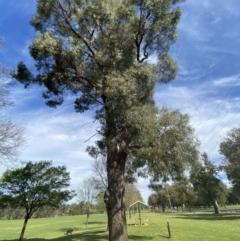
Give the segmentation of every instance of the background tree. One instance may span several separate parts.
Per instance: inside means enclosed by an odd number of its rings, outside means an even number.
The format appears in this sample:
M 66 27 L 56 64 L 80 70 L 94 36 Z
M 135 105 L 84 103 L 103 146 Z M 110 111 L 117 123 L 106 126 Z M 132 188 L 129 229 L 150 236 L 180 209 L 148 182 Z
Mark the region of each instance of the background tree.
M 178 209 L 178 207 L 182 207 L 182 211 L 184 206 L 188 206 L 194 205 L 194 204 L 197 200 L 197 194 L 194 190 L 193 186 L 188 179 L 189 178 L 183 177 L 173 182 L 171 186 L 169 187 L 169 191 L 171 199 L 172 205 Z
M 126 183 L 125 192 L 125 198 L 126 208 L 130 207 L 129 206 L 137 201 L 139 201 L 143 202 L 143 199 L 140 192 L 137 188 L 133 183 Z
M 124 198 L 125 186 L 124 177 L 128 156 L 145 153 L 147 147 L 162 149 L 156 143 L 157 122 L 156 118 L 157 110 L 154 105 L 153 94 L 155 86 L 158 81 L 166 83 L 174 79 L 177 71 L 177 64 L 168 54 L 169 48 L 177 38 L 176 28 L 181 14 L 178 3 L 183 0 L 157 0 L 153 1 L 147 0 L 142 1 L 136 0 L 127 1 L 123 0 L 86 1 L 82 0 L 37 0 L 37 12 L 33 17 L 31 23 L 39 33 L 30 46 L 30 52 L 36 63 L 37 72 L 35 77 L 23 63 L 19 63 L 17 72 L 14 76 L 27 87 L 31 84 L 38 84 L 46 87 L 43 96 L 49 106 L 54 107 L 62 103 L 67 94 L 76 94 L 75 108 L 77 112 L 84 112 L 93 106 L 96 111 L 96 119 L 101 123 L 101 129 L 97 131 L 101 136 L 107 151 L 107 171 L 108 181 L 106 201 L 109 226 L 109 240 L 128 240 L 127 234 Z M 145 166 L 151 160 L 147 155 L 135 165 Z M 158 56 L 158 62 L 154 65 L 146 61 L 151 56 Z M 152 172 L 155 165 L 160 159 L 156 156 L 154 164 L 150 168 Z M 180 168 L 180 162 L 176 165 Z
M 78 201 L 84 203 L 84 207 L 87 218 L 86 221 L 86 229 L 88 226 L 88 221 L 90 216 L 91 210 L 93 207 L 99 194 L 100 194 L 99 187 L 99 180 L 93 177 L 89 177 L 89 178 L 84 179 L 82 183 L 78 189 Z
M 27 162 L 23 167 L 12 170 L 6 170 L 3 175 L 0 181 L 0 202 L 1 208 L 7 207 L 16 208 L 22 208 L 25 210 L 25 214 L 23 227 L 18 241 L 23 241 L 24 234 L 28 221 L 37 210 L 45 206 L 57 208 L 64 202 L 67 201 L 73 197 L 74 192 L 65 189 L 70 186 L 70 177 L 69 172 L 67 172 L 65 166 L 61 166 L 53 167 L 52 162 L 48 161 L 41 161 L 35 163 L 31 162 Z
M 228 189 L 227 204 L 230 205 L 236 205 L 240 203 L 240 198 L 236 195 L 235 194 L 232 189 L 233 188 L 228 188 Z
M 79 213 L 80 215 L 79 208 L 78 204 L 74 203 L 73 202 L 70 206 L 69 204 L 68 215 L 70 216 L 79 215 Z
M 160 207 L 161 207 L 164 213 L 168 205 L 171 209 L 171 198 L 168 191 L 169 185 L 165 183 L 164 184 L 152 183 L 149 186 L 149 188 L 153 190 L 154 192 L 152 196 L 151 194 L 148 201 L 149 205 Z M 153 205 L 154 203 L 155 201 L 155 205 Z
M 233 187 L 233 191 L 238 197 L 240 200 L 240 126 L 231 129 L 227 134 L 225 138 L 221 141 L 220 146 L 220 152 L 224 157 L 223 162 L 224 160 L 223 167 L 226 172 L 228 178 L 232 183 Z
M 50 217 L 54 217 L 56 214 L 57 209 L 54 207 L 49 206 L 45 206 L 40 208 L 32 215 L 32 218 L 39 218 Z M 23 216 L 24 218 L 24 215 Z
M 152 207 L 157 208 L 155 207 L 160 208 L 158 207 L 157 198 L 157 193 L 151 193 L 148 198 L 148 206 L 149 204 L 150 208 L 154 208 Z
M 98 195 L 96 199 L 96 202 L 95 207 L 98 213 L 105 213 L 106 211 L 106 206 L 104 201 L 104 197 L 105 191 L 101 191 Z
M 13 105 L 13 103 L 10 98 L 9 83 L 10 75 L 10 71 L 4 66 L 0 63 L 0 163 L 5 164 L 10 161 L 11 162 L 15 160 L 18 154 L 19 148 L 24 144 L 25 140 L 24 136 L 23 135 L 23 127 L 17 124 L 12 122 L 9 118 L 5 116 L 3 110 L 7 107 Z M 0 48 L 4 43 L 4 39 L 0 37 Z
M 142 158 L 146 158 L 147 160 L 151 160 L 148 165 L 144 167 L 151 179 L 153 183 L 160 180 L 164 183 L 171 179 L 172 180 L 176 180 L 184 176 L 184 171 L 189 170 L 197 163 L 198 158 L 199 154 L 198 150 L 199 142 L 195 135 L 194 130 L 189 123 L 190 119 L 187 114 L 183 114 L 178 110 L 169 110 L 164 107 L 159 110 L 157 121 L 157 125 L 155 141 L 155 147 L 151 148 L 141 149 L 139 158 L 141 164 Z M 134 166 L 140 166 L 140 164 Z
M 218 175 L 219 170 L 208 158 L 207 154 L 203 152 L 202 157 L 202 162 L 204 163 L 199 163 L 199 166 L 191 173 L 191 177 L 194 188 L 198 193 L 198 196 L 202 198 L 204 202 L 205 205 L 213 205 L 215 213 L 219 215 L 219 209 L 218 202 L 222 202 L 220 203 L 224 204 L 226 203 L 227 192 L 227 188 L 217 175 Z

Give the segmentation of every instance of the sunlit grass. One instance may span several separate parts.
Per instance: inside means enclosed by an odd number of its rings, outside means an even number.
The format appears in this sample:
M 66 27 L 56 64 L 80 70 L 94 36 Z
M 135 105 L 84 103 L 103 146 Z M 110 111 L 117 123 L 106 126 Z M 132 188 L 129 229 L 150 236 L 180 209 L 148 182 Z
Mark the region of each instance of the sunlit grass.
M 148 218 L 148 225 L 139 226 L 134 224 L 133 218 L 138 223 L 138 215 L 132 217 L 132 219 L 128 219 L 128 226 L 129 240 L 135 241 L 139 240 L 146 241 L 150 240 L 153 241 L 168 239 L 168 233 L 166 225 L 168 220 L 170 224 L 172 236 L 172 239 L 178 241 L 192 241 L 227 241 L 240 240 L 240 213 L 236 214 L 232 213 L 216 215 L 211 213 L 180 213 L 142 213 L 143 220 L 144 219 Z M 108 236 L 106 230 L 106 214 L 99 214 L 90 216 L 88 229 L 85 228 L 86 216 L 73 216 L 49 218 L 33 219 L 29 220 L 25 235 L 25 240 L 34 241 L 63 241 L 67 240 L 72 241 L 84 241 L 100 240 L 98 241 L 108 240 Z M 23 224 L 23 220 L 0 220 L 0 240 L 10 240 L 17 241 Z M 68 229 L 74 229 L 73 234 L 65 237 L 64 232 Z

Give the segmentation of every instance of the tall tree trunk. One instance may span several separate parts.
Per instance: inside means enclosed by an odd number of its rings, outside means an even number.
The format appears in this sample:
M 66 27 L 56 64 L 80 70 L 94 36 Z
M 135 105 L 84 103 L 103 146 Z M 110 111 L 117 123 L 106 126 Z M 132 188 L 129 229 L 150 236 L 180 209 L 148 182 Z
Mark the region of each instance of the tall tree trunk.
M 24 235 L 28 220 L 29 220 L 29 216 L 27 215 L 26 214 L 24 221 L 24 222 L 21 233 L 19 239 L 19 241 L 23 241 L 23 239 Z
M 213 200 L 213 203 L 215 214 L 219 214 L 220 213 L 219 208 L 217 201 L 218 200 Z
M 110 147 L 108 150 L 107 164 L 108 180 L 108 188 L 105 194 L 104 199 L 106 205 L 108 217 L 109 241 L 127 241 L 128 239 L 126 220 L 125 207 L 125 188 L 124 173 L 127 156 L 126 152 L 120 147 L 116 146 L 113 151 Z

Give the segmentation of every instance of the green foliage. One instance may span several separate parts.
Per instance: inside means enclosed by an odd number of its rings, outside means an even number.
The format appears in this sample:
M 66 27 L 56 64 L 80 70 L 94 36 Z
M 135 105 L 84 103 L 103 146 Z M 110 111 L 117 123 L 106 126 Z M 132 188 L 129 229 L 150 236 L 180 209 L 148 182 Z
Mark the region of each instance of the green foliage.
M 135 103 L 146 101 L 146 91 L 151 93 L 156 77 L 163 82 L 168 82 L 175 77 L 177 67 L 175 63 L 167 53 L 171 44 L 177 39 L 176 26 L 181 15 L 178 7 L 173 7 L 182 0 L 173 1 L 169 0 L 161 1 L 112 1 L 98 1 L 92 0 L 87 2 L 83 1 L 61 1 L 49 0 L 47 1 L 37 1 L 37 11 L 31 22 L 38 34 L 30 46 L 30 53 L 36 61 L 36 67 L 39 73 L 35 78 L 21 62 L 19 65 L 16 77 L 27 86 L 32 83 L 43 84 L 47 89 L 43 96 L 47 99 L 47 104 L 54 106 L 62 103 L 64 95 L 71 93 L 82 92 L 82 96 L 76 100 L 76 109 L 81 112 L 87 110 L 90 105 L 96 105 L 102 94 L 118 105 L 125 104 L 124 108 Z M 154 69 L 148 64 L 142 64 L 152 54 L 159 56 L 159 63 Z M 146 90 L 141 87 L 145 86 Z
M 130 1 L 114 1 L 110 0 L 100 1 L 72 1 L 68 0 L 62 1 L 50 0 L 46 1 L 37 1 L 37 12 L 33 17 L 31 23 L 38 32 L 37 36 L 30 45 L 30 52 L 35 61 L 38 73 L 35 77 L 23 63 L 19 63 L 17 72 L 13 76 L 25 85 L 36 84 L 45 86 L 46 90 L 43 95 L 48 105 L 53 106 L 60 105 L 67 94 L 75 94 L 80 95 L 75 102 L 76 111 L 81 112 L 89 109 L 93 105 L 97 108 L 96 116 L 102 123 L 102 133 L 107 142 L 107 146 L 117 145 L 115 138 L 123 144 L 125 149 L 131 149 L 131 144 L 142 146 L 148 145 L 156 128 L 154 118 L 157 110 L 153 105 L 153 93 L 155 85 L 158 80 L 162 82 L 167 83 L 175 77 L 177 68 L 175 63 L 168 54 L 169 47 L 177 40 L 176 27 L 181 15 L 178 3 L 182 0 Z M 158 55 L 158 61 L 155 65 L 145 62 L 152 55 Z M 110 124 L 114 131 L 109 135 Z
M 220 153 L 224 156 L 224 160 L 223 167 L 227 174 L 229 180 L 232 182 L 233 186 L 233 191 L 240 199 L 240 160 L 240 127 L 233 127 L 227 134 L 225 138 L 221 141 L 220 146 Z
M 148 186 L 155 192 L 151 194 L 148 199 L 148 203 L 151 207 L 152 206 L 160 208 L 161 207 L 163 212 L 165 212 L 166 207 L 169 206 L 171 207 L 171 198 L 169 192 L 169 185 L 165 183 L 164 185 L 160 184 L 152 183 Z
M 96 110 L 96 117 L 102 123 L 102 134 L 108 146 L 118 145 L 119 140 L 124 145 L 124 149 L 131 149 L 131 144 L 142 146 L 148 145 L 154 128 L 154 117 L 157 111 L 153 104 L 153 93 L 157 80 L 166 83 L 175 78 L 177 65 L 168 54 L 169 47 L 177 40 L 176 27 L 181 14 L 177 4 L 182 0 L 148 1 L 114 1 L 110 0 L 100 1 L 72 1 L 68 0 L 62 1 L 49 0 L 47 1 L 37 1 L 37 12 L 33 17 L 31 23 L 38 33 L 37 37 L 33 40 L 30 46 L 30 52 L 35 61 L 38 73 L 35 77 L 23 63 L 19 63 L 17 72 L 12 75 L 27 87 L 31 84 L 37 84 L 45 86 L 46 90 L 43 94 L 47 104 L 53 107 L 61 104 L 67 94 L 77 94 L 75 106 L 77 112 L 83 112 L 94 106 Z M 158 61 L 155 65 L 145 62 L 152 55 L 158 55 Z M 114 130 L 110 137 L 109 132 L 110 124 Z
M 188 206 L 192 206 L 197 200 L 198 199 L 197 194 L 194 190 L 193 186 L 192 185 L 189 180 L 185 177 L 180 178 L 182 179 L 176 181 L 169 187 L 169 191 L 171 199 L 172 206 L 181 207 L 179 206 L 183 207 L 183 205 Z
M 36 163 L 28 162 L 22 167 L 11 170 L 9 169 L 4 172 L 0 184 L 0 193 L 1 207 L 24 208 L 28 217 L 29 217 L 40 208 L 44 206 L 49 206 L 57 208 L 62 202 L 67 201 L 73 197 L 73 192 L 65 189 L 70 185 L 70 178 L 69 174 L 66 170 L 66 166 L 52 167 L 51 161 L 41 161 Z
M 237 194 L 236 196 L 235 193 L 234 193 L 232 188 L 230 188 L 228 189 L 227 204 L 230 205 L 235 205 L 239 203 L 240 203 L 240 199 Z
M 104 202 L 104 194 L 105 192 L 103 191 L 101 192 L 100 192 L 96 199 L 96 202 L 95 206 L 96 210 L 98 213 L 102 213 L 106 212 L 106 204 Z
M 17 208 L 22 208 L 25 210 L 25 214 L 23 227 L 20 236 L 19 241 L 23 240 L 24 235 L 28 220 L 29 220 L 36 211 L 45 206 L 57 208 L 64 202 L 69 200 L 74 196 L 74 192 L 65 189 L 70 185 L 70 175 L 66 170 L 65 166 L 52 167 L 51 161 L 42 161 L 35 163 L 28 161 L 23 167 L 12 170 L 6 170 L 3 175 L 0 181 L 0 208 L 4 208 L 9 207 L 14 209 Z
M 162 208 L 163 213 L 168 205 L 170 208 L 175 207 L 179 208 L 179 207 L 183 208 L 185 206 L 189 207 L 190 206 L 195 204 L 195 203 L 198 199 L 197 194 L 194 190 L 192 185 L 188 179 L 184 176 L 179 179 L 175 181 L 170 185 L 166 183 L 160 184 L 156 183 L 152 183 L 148 186 L 154 191 L 149 197 L 148 201 L 149 205 L 153 206 L 154 207 L 162 207 Z
M 171 111 L 164 107 L 160 109 L 157 118 L 157 129 L 151 129 L 155 131 L 154 136 L 154 142 L 148 147 L 137 150 L 136 154 L 138 158 L 135 165 L 137 167 L 142 165 L 147 173 L 149 174 L 153 182 L 161 180 L 165 182 L 169 180 L 171 176 L 172 180 L 176 180 L 182 177 L 185 170 L 188 170 L 195 165 L 198 159 L 198 150 L 199 142 L 194 133 L 194 129 L 191 127 L 189 117 L 187 114 L 182 114 L 179 110 L 175 110 Z M 145 160 L 147 160 L 147 167 Z
M 211 205 L 214 201 L 218 201 L 222 205 L 226 204 L 227 190 L 226 186 L 225 185 L 220 179 L 218 176 L 219 168 L 217 168 L 211 161 L 210 162 L 206 153 L 202 153 L 202 159 L 203 163 L 199 163 L 199 164 L 196 168 L 191 174 L 191 181 L 193 185 L 195 190 L 198 192 L 198 196 L 202 198 L 201 203 L 207 205 Z
M 162 190 L 159 190 L 151 194 L 148 199 L 148 204 L 151 206 L 159 208 L 161 207 L 163 212 L 165 212 L 166 208 L 169 204 L 169 196 L 165 190 L 164 189 L 160 189 Z

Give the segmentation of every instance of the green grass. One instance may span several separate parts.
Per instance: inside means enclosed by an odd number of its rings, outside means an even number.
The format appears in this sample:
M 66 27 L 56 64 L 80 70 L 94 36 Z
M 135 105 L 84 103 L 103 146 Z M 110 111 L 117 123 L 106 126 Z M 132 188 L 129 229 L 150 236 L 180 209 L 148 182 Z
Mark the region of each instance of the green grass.
M 236 214 L 230 213 L 217 215 L 209 213 L 196 213 L 196 216 L 192 213 L 142 213 L 143 218 L 148 218 L 148 226 L 135 226 L 133 223 L 133 218 L 128 220 L 128 225 L 129 241 L 151 241 L 164 240 L 168 239 L 168 234 L 166 224 L 168 219 L 170 224 L 172 236 L 172 240 L 181 241 L 229 241 L 240 240 L 240 213 Z M 89 225 L 87 230 L 85 227 L 85 216 L 76 216 L 34 219 L 30 219 L 25 234 L 25 240 L 32 241 L 88 241 L 97 240 L 99 241 L 108 240 L 105 221 L 106 221 L 106 215 L 102 214 L 97 215 L 92 215 L 89 220 Z M 0 220 L 0 240 L 6 240 L 17 241 L 22 227 L 23 220 Z M 64 236 L 64 232 L 70 228 L 74 229 L 73 235 Z M 137 214 L 134 219 L 138 220 Z

